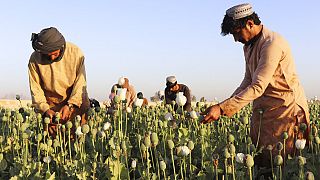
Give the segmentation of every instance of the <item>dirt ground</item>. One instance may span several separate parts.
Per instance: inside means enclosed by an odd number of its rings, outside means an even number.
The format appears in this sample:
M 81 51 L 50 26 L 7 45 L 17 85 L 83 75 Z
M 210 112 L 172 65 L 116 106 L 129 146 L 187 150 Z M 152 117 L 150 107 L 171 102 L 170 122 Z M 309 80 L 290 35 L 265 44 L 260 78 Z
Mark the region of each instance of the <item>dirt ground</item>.
M 21 100 L 21 104 L 20 106 L 20 102 L 17 100 L 16 100 L 0 99 L 0 107 L 13 109 L 20 108 L 21 105 L 24 107 L 28 105 L 26 104 L 31 104 L 31 100 Z

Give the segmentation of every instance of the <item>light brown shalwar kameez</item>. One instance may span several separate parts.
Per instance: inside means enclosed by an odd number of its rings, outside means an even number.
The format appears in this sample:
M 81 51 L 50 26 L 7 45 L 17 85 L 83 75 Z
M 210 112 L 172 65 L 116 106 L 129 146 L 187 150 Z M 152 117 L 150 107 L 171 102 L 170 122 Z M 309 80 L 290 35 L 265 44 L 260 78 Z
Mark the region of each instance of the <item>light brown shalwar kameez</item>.
M 77 115 L 83 116 L 81 124 L 85 122 L 85 114 L 90 105 L 86 87 L 86 78 L 84 60 L 84 56 L 81 50 L 74 44 L 67 42 L 65 50 L 62 59 L 56 62 L 50 63 L 44 63 L 41 54 L 37 52 L 33 52 L 30 58 L 28 66 L 29 72 L 29 80 L 33 106 L 42 113 L 46 112 L 49 108 L 58 113 L 64 105 L 71 104 L 77 106 L 72 111 L 70 118 L 71 120 Z M 55 129 L 55 125 L 54 122 L 49 125 L 49 132 L 52 134 Z
M 282 36 L 263 27 L 262 34 L 258 40 L 253 44 L 248 46 L 244 46 L 244 53 L 246 65 L 245 77 L 240 85 L 230 98 L 219 104 L 224 114 L 230 117 L 253 100 L 253 112 L 251 124 L 251 138 L 255 144 L 257 140 L 259 127 L 259 117 L 258 108 L 264 111 L 261 123 L 261 134 L 259 142 L 259 146 L 275 145 L 278 141 L 283 142 L 281 136 L 284 131 L 288 132 L 289 137 L 286 142 L 286 153 L 292 153 L 294 149 L 294 126 L 302 122 L 309 124 L 309 114 L 307 102 L 304 91 L 296 73 L 294 62 L 288 42 Z M 269 153 L 266 149 L 258 163 L 262 166 L 270 166 Z M 273 153 L 277 153 L 275 150 Z

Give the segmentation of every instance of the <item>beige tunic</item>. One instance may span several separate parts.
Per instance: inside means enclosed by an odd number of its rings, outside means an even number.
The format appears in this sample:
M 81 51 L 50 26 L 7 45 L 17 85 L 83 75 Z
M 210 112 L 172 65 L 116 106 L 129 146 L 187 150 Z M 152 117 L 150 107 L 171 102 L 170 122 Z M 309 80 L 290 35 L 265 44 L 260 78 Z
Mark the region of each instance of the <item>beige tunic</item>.
M 281 135 L 283 131 L 287 131 L 289 135 L 288 146 L 293 147 L 293 129 L 296 122 L 296 117 L 301 107 L 304 112 L 307 122 L 309 122 L 309 115 L 307 102 L 304 91 L 298 78 L 295 67 L 294 62 L 288 42 L 282 36 L 263 27 L 262 36 L 251 46 L 244 46 L 244 53 L 246 64 L 245 76 L 240 86 L 238 87 L 230 98 L 219 104 L 224 114 L 230 117 L 246 105 L 253 101 L 252 130 L 252 139 L 257 140 L 258 129 L 259 125 L 259 115 L 257 110 L 260 109 L 264 110 L 261 126 L 261 130 L 260 145 L 274 144 L 282 140 Z
M 86 110 L 89 106 L 89 101 L 87 93 L 86 82 L 86 78 L 84 60 L 84 56 L 81 50 L 75 45 L 71 43 L 67 42 L 64 54 L 61 60 L 50 64 L 44 64 L 41 59 L 41 55 L 37 52 L 33 52 L 30 58 L 28 66 L 29 70 L 29 78 L 30 88 L 32 99 L 33 105 L 43 113 L 50 108 L 58 112 L 62 106 L 68 103 L 73 104 L 80 108 L 82 110 Z

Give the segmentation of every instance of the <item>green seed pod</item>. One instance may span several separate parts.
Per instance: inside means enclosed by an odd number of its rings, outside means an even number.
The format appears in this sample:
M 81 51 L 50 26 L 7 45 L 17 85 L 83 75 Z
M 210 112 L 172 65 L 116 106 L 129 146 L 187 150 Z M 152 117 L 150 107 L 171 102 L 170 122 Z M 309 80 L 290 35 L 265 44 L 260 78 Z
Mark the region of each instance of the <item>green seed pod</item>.
M 88 125 L 91 127 L 93 127 L 94 123 L 92 120 L 89 120 Z
M 53 146 L 55 148 L 56 148 L 60 146 L 60 144 L 58 139 L 54 139 Z
M 37 117 L 36 115 L 38 121 L 41 121 L 42 119 L 42 114 L 41 113 L 37 113 Z
M 287 138 L 288 140 L 288 133 L 287 132 L 283 132 L 282 137 L 282 139 L 286 140 Z
M 12 132 L 15 136 L 17 134 L 17 130 L 18 129 L 14 128 L 13 127 Z
M 232 174 L 233 173 L 232 168 L 232 166 L 228 165 L 227 168 L 227 174 Z
M 281 166 L 283 163 L 283 159 L 281 155 L 276 155 L 278 156 L 275 156 L 274 160 L 274 164 L 277 166 Z
M 60 120 L 61 117 L 61 114 L 58 112 L 55 113 L 55 117 L 57 121 Z M 58 120 L 57 119 L 58 119 Z
M 50 118 L 49 117 L 45 117 L 44 119 L 44 123 L 47 124 L 51 123 L 50 122 Z
M 45 138 L 48 134 L 48 132 L 47 131 L 43 131 L 43 135 Z
M 145 152 L 147 149 L 147 148 L 142 142 L 140 149 L 141 147 L 141 151 Z
M 315 138 L 315 142 L 318 144 L 320 144 L 320 140 L 319 136 L 316 136 Z
M 252 140 L 251 137 L 247 137 L 247 143 L 248 145 L 252 144 Z
M 123 151 L 127 151 L 127 148 L 126 141 L 122 141 L 121 144 L 121 148 Z
M 16 119 L 21 122 L 23 121 L 23 117 L 22 114 L 18 113 Z
M 235 137 L 231 134 L 229 134 L 228 137 L 228 141 L 229 143 L 233 143 L 235 139 Z
M 0 153 L 0 161 L 4 160 L 3 159 L 3 153 Z
M 171 151 L 174 147 L 174 142 L 171 140 L 167 140 L 168 146 Z
M 38 134 L 36 137 L 37 142 L 38 141 L 41 141 L 42 139 L 42 134 Z
M 95 138 L 97 133 L 97 129 L 93 128 L 95 129 L 91 129 L 91 134 L 93 138 Z
M 53 143 L 52 139 L 49 139 L 47 143 L 48 147 L 51 147 Z
M 227 159 L 231 157 L 231 155 L 228 150 L 228 148 L 224 148 L 224 155 L 225 159 Z
M 30 136 L 26 133 L 23 133 L 22 136 L 23 139 L 28 139 L 29 137 Z
M 298 156 L 298 163 L 301 167 L 302 166 L 306 164 L 306 158 L 301 156 Z
M 236 152 L 236 149 L 234 145 L 232 144 L 231 143 L 228 147 L 229 151 L 232 156 L 235 156 Z
M 25 132 L 28 127 L 29 127 L 29 123 L 22 123 L 20 128 L 21 132 Z
M 72 127 L 73 126 L 71 121 L 68 121 L 66 124 L 67 129 L 71 129 Z
M 89 133 L 90 129 L 89 125 L 88 124 L 84 124 L 82 127 L 82 132 L 85 134 Z
M 151 140 L 152 144 L 154 147 L 158 145 L 159 141 L 157 134 L 158 133 L 152 133 L 151 136 Z
M 0 144 L 3 143 L 4 139 L 3 136 L 0 136 Z
M 144 143 L 147 148 L 149 148 L 151 146 L 151 142 L 149 134 L 148 136 L 147 134 L 144 138 Z
M 76 117 L 76 121 L 79 122 L 80 122 L 82 118 L 80 117 L 82 116 L 78 115 Z
M 9 121 L 8 120 L 7 116 L 3 116 L 2 119 L 3 122 Z
M 242 119 L 242 123 L 245 125 L 249 124 L 249 119 L 248 114 L 245 114 Z
M 200 128 L 200 135 L 203 136 L 206 134 L 206 128 L 202 128 L 201 130 Z
M 166 168 L 166 164 L 162 159 L 159 163 L 160 164 L 160 168 L 163 172 Z
M 194 149 L 194 145 L 193 141 L 189 140 L 191 141 L 188 141 L 188 145 L 187 143 L 188 148 L 192 151 Z
M 300 131 L 305 132 L 307 128 L 307 125 L 305 123 L 301 123 L 299 127 Z
M 254 163 L 254 160 L 252 156 L 248 154 L 247 154 L 245 158 L 245 162 L 246 166 L 250 168 L 253 167 Z
M 283 144 L 280 142 L 279 141 L 276 145 L 276 149 L 279 151 L 283 150 Z
M 114 103 L 118 104 L 122 101 L 121 100 L 120 96 L 116 95 L 115 95 L 113 100 L 114 102 Z

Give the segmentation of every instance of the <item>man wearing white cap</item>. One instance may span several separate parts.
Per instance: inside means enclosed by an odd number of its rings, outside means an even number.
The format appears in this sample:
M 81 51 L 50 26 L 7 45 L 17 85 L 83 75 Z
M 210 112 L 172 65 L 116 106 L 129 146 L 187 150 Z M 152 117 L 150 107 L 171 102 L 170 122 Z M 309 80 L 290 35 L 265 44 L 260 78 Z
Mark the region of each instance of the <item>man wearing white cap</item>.
M 165 98 L 166 105 L 167 104 L 171 104 L 173 103 L 171 102 L 176 100 L 177 93 L 182 92 L 183 92 L 183 94 L 186 98 L 187 100 L 184 106 L 183 105 L 183 109 L 189 112 L 190 110 L 191 112 L 191 100 L 190 91 L 188 87 L 186 85 L 182 84 L 178 84 L 175 76 L 170 76 L 166 78 Z M 178 107 L 178 104 L 175 104 L 174 110 L 175 108 L 175 111 Z
M 296 72 L 293 57 L 288 42 L 279 34 L 268 29 L 264 26 L 250 4 L 240 4 L 227 10 L 221 26 L 221 34 L 226 35 L 231 34 L 236 42 L 241 42 L 243 45 L 246 67 L 244 78 L 240 85 L 228 99 L 216 105 L 210 107 L 203 113 L 206 115 L 202 123 L 207 123 L 219 119 L 220 115 L 232 116 L 242 108 L 253 101 L 253 112 L 251 122 L 251 138 L 256 145 L 257 142 L 259 147 L 263 146 L 274 145 L 278 142 L 283 142 L 282 136 L 283 132 L 287 132 L 289 137 L 286 141 L 286 153 L 293 153 L 294 149 L 294 138 L 306 138 L 308 133 L 308 128 L 305 132 L 301 132 L 295 137 L 293 129 L 301 123 L 309 124 L 309 115 L 307 102 L 304 91 L 299 80 Z M 262 154 L 256 162 L 260 166 L 270 166 L 269 152 L 265 149 Z M 279 153 L 274 149 L 273 154 Z M 260 113 L 262 113 L 262 117 L 260 121 Z M 260 138 L 259 135 L 259 128 L 260 130 Z
M 126 104 L 128 107 L 131 107 L 133 104 L 136 97 L 136 92 L 134 86 L 129 83 L 129 79 L 125 77 L 121 77 L 118 79 L 118 83 L 113 85 L 111 89 L 111 95 L 110 93 L 109 97 L 111 100 L 112 101 L 117 92 L 116 92 L 118 88 L 124 89 L 126 90 L 125 94 Z

